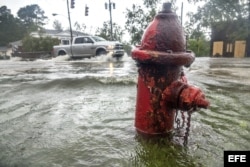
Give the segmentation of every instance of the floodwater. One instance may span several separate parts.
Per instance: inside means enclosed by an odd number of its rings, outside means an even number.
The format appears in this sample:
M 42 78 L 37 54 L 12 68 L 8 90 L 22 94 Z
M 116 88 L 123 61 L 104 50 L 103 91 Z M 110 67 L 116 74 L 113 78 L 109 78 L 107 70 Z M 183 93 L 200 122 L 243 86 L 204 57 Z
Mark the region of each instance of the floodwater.
M 185 167 L 190 166 L 218 167 L 223 166 L 223 150 L 250 150 L 250 74 L 250 59 L 218 58 L 197 58 L 190 68 L 185 69 L 189 83 L 196 85 L 204 91 L 211 104 L 210 109 L 202 109 L 192 114 L 189 141 L 186 147 L 168 140 L 154 141 L 142 138 L 136 134 L 134 127 L 134 119 L 136 96 L 137 68 L 134 61 L 129 57 L 125 56 L 122 60 L 118 61 L 101 57 L 89 59 L 69 61 L 66 56 L 48 60 L 22 61 L 15 59 L 0 61 L 0 167 L 83 167 L 103 167 L 160 166 L 181 166 Z

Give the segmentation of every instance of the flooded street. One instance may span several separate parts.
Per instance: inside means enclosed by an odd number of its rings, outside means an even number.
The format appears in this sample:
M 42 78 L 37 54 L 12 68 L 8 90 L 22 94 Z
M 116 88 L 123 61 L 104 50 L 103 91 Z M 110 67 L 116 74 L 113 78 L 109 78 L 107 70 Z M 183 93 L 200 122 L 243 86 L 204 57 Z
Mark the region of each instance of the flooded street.
M 161 162 L 168 166 L 191 166 L 218 167 L 223 166 L 223 150 L 250 150 L 250 77 L 249 73 L 250 65 L 250 59 L 218 58 L 197 58 L 190 68 L 185 69 L 189 83 L 200 87 L 205 93 L 211 104 L 209 110 L 202 109 L 192 115 L 189 142 L 186 149 L 177 144 L 170 143 L 156 144 L 142 140 L 138 137 L 134 128 L 134 119 L 136 98 L 137 68 L 134 61 L 129 57 L 125 56 L 122 60 L 118 61 L 100 57 L 91 59 L 77 60 L 70 61 L 63 57 L 50 60 L 22 61 L 13 59 L 0 62 L 0 167 L 34 167 L 38 166 L 47 167 L 80 167 L 84 166 L 105 167 L 153 166 L 161 166 Z

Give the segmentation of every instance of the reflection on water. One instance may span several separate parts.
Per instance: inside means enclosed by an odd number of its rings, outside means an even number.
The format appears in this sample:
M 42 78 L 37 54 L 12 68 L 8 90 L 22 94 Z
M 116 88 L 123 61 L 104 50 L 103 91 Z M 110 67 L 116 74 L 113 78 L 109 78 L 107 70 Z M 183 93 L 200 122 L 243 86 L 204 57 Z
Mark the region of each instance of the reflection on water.
M 250 77 L 248 73 L 250 65 L 250 59 L 197 58 L 192 66 L 185 70 L 189 83 L 199 86 L 205 93 L 211 103 L 210 109 L 200 110 L 192 115 L 191 128 L 188 146 L 185 148 L 166 139 L 154 140 L 141 139 L 134 131 L 134 119 L 137 76 L 137 68 L 134 61 L 129 57 L 125 57 L 120 61 L 113 60 L 102 57 L 97 58 L 71 61 L 66 56 L 50 60 L 22 61 L 15 59 L 0 62 L 0 165 L 5 167 L 14 166 L 66 166 L 173 166 L 223 166 L 223 150 L 250 150 L 250 99 L 249 95 L 250 85 Z

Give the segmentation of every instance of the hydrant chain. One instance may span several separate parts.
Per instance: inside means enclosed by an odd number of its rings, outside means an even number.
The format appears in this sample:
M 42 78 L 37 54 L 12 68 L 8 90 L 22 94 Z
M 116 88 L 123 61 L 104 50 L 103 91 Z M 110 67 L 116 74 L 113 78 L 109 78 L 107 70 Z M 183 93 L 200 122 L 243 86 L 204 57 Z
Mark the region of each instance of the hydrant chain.
M 187 119 L 187 123 L 186 132 L 185 132 L 183 145 L 186 146 L 187 146 L 189 133 L 191 124 L 191 114 L 193 110 L 194 109 L 189 109 L 191 110 L 187 111 L 188 115 Z

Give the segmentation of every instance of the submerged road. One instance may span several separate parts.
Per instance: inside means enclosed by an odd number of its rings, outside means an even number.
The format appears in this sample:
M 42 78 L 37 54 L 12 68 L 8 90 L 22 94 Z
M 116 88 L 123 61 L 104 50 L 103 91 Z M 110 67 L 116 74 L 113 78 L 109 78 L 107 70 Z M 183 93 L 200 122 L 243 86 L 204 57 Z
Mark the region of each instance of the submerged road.
M 177 145 L 172 144 L 153 147 L 152 143 L 139 140 L 134 128 L 134 117 L 136 98 L 137 68 L 134 61 L 129 57 L 124 57 L 121 61 L 109 60 L 105 58 L 98 58 L 70 61 L 65 56 L 50 60 L 22 61 L 15 59 L 0 61 L 0 167 L 26 167 L 43 166 L 47 167 L 90 166 L 147 166 L 147 164 L 164 163 L 174 164 L 178 166 L 223 166 L 223 150 L 250 150 L 250 97 L 249 93 L 250 87 L 250 59 L 218 58 L 197 58 L 191 67 L 185 70 L 189 83 L 199 86 L 205 93 L 211 104 L 210 109 L 197 111 L 192 115 L 190 137 L 189 135 L 188 151 L 183 150 Z M 175 156 L 166 149 L 171 148 Z

